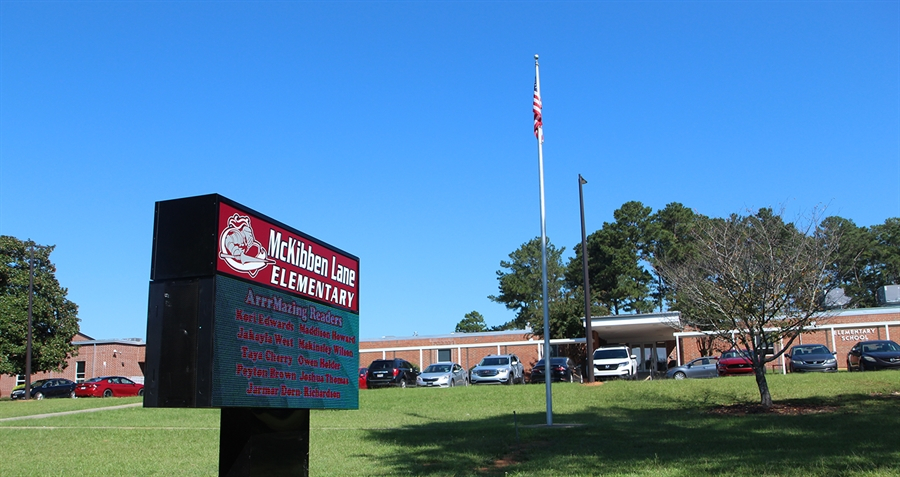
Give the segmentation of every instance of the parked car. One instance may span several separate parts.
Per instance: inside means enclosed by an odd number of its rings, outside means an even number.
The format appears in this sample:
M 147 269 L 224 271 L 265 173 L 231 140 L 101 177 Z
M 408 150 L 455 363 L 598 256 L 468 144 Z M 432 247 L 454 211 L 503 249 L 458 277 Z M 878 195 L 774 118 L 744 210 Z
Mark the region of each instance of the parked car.
M 672 379 L 681 380 L 687 378 L 709 378 L 718 377 L 717 365 L 719 358 L 708 356 L 695 359 L 684 365 L 674 367 L 667 370 L 666 377 Z
M 627 346 L 612 346 L 608 347 L 602 347 L 595 350 L 593 356 L 594 377 L 600 379 L 612 377 L 617 377 L 627 379 L 632 379 L 636 377 L 637 371 L 637 358 Z
M 753 374 L 752 362 L 748 351 L 742 350 L 737 350 L 733 349 L 722 354 L 719 359 L 717 365 L 718 376 L 742 375 Z
M 415 367 L 407 361 L 398 358 L 392 359 L 384 359 L 374 360 L 368 367 L 366 378 L 366 382 L 367 388 L 371 389 L 382 387 L 394 386 L 405 388 L 411 385 L 415 385 L 418 373 Z
M 74 392 L 76 385 L 72 380 L 62 378 L 47 379 L 37 380 L 31 384 L 31 391 L 30 395 L 32 399 L 40 400 L 45 398 L 62 397 L 66 397 L 75 398 Z M 10 397 L 12 400 L 23 399 L 25 394 L 24 386 L 12 391 Z
M 790 364 L 789 368 L 790 372 L 809 372 L 813 371 L 824 372 L 837 372 L 837 366 L 836 353 L 832 353 L 826 346 L 819 344 L 805 344 L 792 347 L 791 352 L 784 355 L 790 359 Z
M 368 368 L 364 367 L 360 367 L 359 369 L 359 373 L 358 384 L 360 389 L 365 389 L 367 388 L 366 381 L 366 376 Z
M 579 369 L 570 358 L 564 357 L 551 357 L 550 364 L 551 381 L 583 382 L 583 377 Z M 545 361 L 542 357 L 532 368 L 530 374 L 530 383 L 546 383 L 544 372 L 545 370 Z
M 480 363 L 471 370 L 470 380 L 470 384 L 494 383 L 509 384 L 524 383 L 524 366 L 516 355 L 512 354 L 505 355 L 490 355 L 483 358 Z
M 900 369 L 900 345 L 893 341 L 889 340 L 874 340 L 872 341 L 862 341 L 853 346 L 849 352 L 847 358 L 847 365 L 848 371 L 852 371 L 856 370 L 863 371 L 885 369 Z
M 74 394 L 78 397 L 114 397 L 137 396 L 143 396 L 143 384 L 137 383 L 125 377 L 117 376 L 105 376 L 92 378 L 76 386 Z
M 466 370 L 460 364 L 452 362 L 439 362 L 427 366 L 417 377 L 417 385 L 423 387 L 453 387 L 459 385 L 464 386 L 468 386 L 468 378 Z

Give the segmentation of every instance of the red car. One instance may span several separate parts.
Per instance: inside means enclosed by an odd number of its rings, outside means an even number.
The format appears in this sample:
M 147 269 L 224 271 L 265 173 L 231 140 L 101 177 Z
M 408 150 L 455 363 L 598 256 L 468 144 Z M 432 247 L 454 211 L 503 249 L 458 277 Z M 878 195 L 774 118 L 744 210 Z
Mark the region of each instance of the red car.
M 731 350 L 722 354 L 718 361 L 717 370 L 719 376 L 740 375 L 745 375 L 754 373 L 748 351 L 736 350 Z
M 367 367 L 360 367 L 359 370 L 358 384 L 360 389 L 367 389 L 366 376 L 368 369 Z
M 75 393 L 75 397 L 113 397 L 136 396 L 143 396 L 143 385 L 135 382 L 127 378 L 118 376 L 106 376 L 93 378 L 76 386 Z

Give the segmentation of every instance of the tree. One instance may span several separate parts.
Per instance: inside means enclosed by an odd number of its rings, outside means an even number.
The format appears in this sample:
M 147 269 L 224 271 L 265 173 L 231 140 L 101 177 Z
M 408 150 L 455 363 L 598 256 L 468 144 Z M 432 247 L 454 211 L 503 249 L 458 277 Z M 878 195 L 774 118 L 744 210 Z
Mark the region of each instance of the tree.
M 77 305 L 66 298 L 67 290 L 61 287 L 55 276 L 56 268 L 49 258 L 55 246 L 34 246 L 34 269 L 32 315 L 32 354 L 31 371 L 36 372 L 65 369 L 67 359 L 76 350 L 70 341 L 78 331 Z M 10 236 L 0 236 L 0 374 L 16 375 L 26 373 L 26 352 L 31 244 Z
M 827 268 L 830 284 L 834 287 L 841 287 L 851 299 L 850 306 L 857 307 L 867 307 L 876 306 L 876 293 L 869 283 L 873 274 L 873 268 L 874 252 L 876 245 L 873 235 L 863 227 L 857 227 L 852 221 L 840 217 L 832 216 L 822 221 L 822 226 L 826 239 L 834 243 L 835 251 L 831 262 Z
M 489 331 L 482 315 L 478 311 L 473 311 L 466 314 L 462 320 L 456 325 L 455 332 L 458 333 L 471 333 Z
M 868 228 L 858 227 L 850 220 L 838 217 L 829 217 L 823 221 L 823 227 L 828 238 L 835 243 L 837 248 L 833 262 L 828 269 L 830 279 L 834 286 L 843 288 L 850 299 L 849 307 L 874 307 L 879 305 L 877 300 L 878 290 L 885 285 L 900 283 L 900 218 L 889 218 L 882 224 Z
M 499 285 L 499 294 L 488 296 L 491 300 L 503 304 L 508 308 L 517 312 L 515 319 L 499 328 L 505 329 L 530 327 L 536 335 L 543 335 L 543 309 L 541 239 L 537 237 L 522 245 L 515 251 L 509 254 L 510 261 L 500 261 L 502 269 L 496 272 Z M 575 300 L 575 295 L 566 285 L 564 278 L 565 269 L 561 259 L 564 248 L 556 249 L 548 240 L 546 245 L 547 265 L 547 281 L 550 334 L 552 338 L 571 337 L 578 334 L 571 334 L 581 326 L 578 320 L 581 314 L 571 314 L 576 306 L 568 302 Z
M 674 202 L 666 205 L 664 209 L 660 210 L 651 217 L 653 227 L 649 234 L 651 264 L 663 259 L 675 263 L 681 263 L 693 254 L 692 228 L 703 216 L 696 214 L 690 209 L 679 203 Z M 665 304 L 674 301 L 674 291 L 659 274 L 656 274 L 656 282 L 654 298 L 660 311 L 664 310 Z
M 677 302 L 684 304 L 696 314 L 688 319 L 736 348 L 749 351 L 762 406 L 768 408 L 772 406 L 772 398 L 766 381 L 765 364 L 779 358 L 813 319 L 821 321 L 828 317 L 822 314 L 821 299 L 827 285 L 828 276 L 826 269 L 831 262 L 835 243 L 827 240 L 819 223 L 814 218 L 799 228 L 768 209 L 761 209 L 754 215 L 740 216 L 735 214 L 726 219 L 707 220 L 693 229 L 697 246 L 694 256 L 679 262 L 660 260 L 656 268 L 675 289 Z M 772 351 L 772 344 L 786 339 L 784 347 L 776 352 Z
M 871 227 L 871 232 L 875 241 L 874 264 L 874 274 L 872 282 L 876 291 L 883 286 L 893 284 L 900 284 L 900 218 L 888 218 L 884 224 Z
M 588 262 L 588 273 L 591 290 L 592 300 L 616 314 L 623 312 L 636 312 L 640 313 L 652 311 L 653 307 L 650 291 L 650 287 L 653 277 L 641 262 L 647 257 L 648 243 L 648 230 L 651 226 L 650 217 L 651 209 L 633 200 L 614 212 L 615 223 L 604 223 L 602 228 L 587 236 Z M 582 246 L 578 244 L 575 248 L 575 256 L 569 262 L 565 278 L 570 288 L 583 288 Z

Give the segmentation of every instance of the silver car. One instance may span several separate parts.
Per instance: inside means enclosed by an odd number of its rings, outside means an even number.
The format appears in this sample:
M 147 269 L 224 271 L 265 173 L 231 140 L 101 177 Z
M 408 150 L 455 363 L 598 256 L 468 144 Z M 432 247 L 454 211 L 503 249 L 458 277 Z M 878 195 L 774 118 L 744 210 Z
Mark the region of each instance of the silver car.
M 467 372 L 460 364 L 451 362 L 439 362 L 427 366 L 417 377 L 417 385 L 420 387 L 453 387 L 458 385 L 467 386 L 468 382 Z
M 484 357 L 478 365 L 471 370 L 470 377 L 471 384 L 491 383 L 495 383 L 511 385 L 519 383 L 524 383 L 524 366 L 516 355 L 508 354 L 510 355 L 491 355 Z
M 674 367 L 668 370 L 666 376 L 673 379 L 679 380 L 687 378 L 710 378 L 718 376 L 717 367 L 718 357 L 701 357 L 681 366 Z

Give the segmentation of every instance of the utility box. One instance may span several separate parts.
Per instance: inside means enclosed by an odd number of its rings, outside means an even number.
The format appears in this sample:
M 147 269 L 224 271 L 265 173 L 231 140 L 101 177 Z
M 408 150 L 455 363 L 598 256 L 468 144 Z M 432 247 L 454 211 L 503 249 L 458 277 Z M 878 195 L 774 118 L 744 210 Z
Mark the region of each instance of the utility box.
M 890 285 L 884 286 L 878 290 L 878 302 L 880 306 L 900 305 L 900 285 L 894 284 Z

